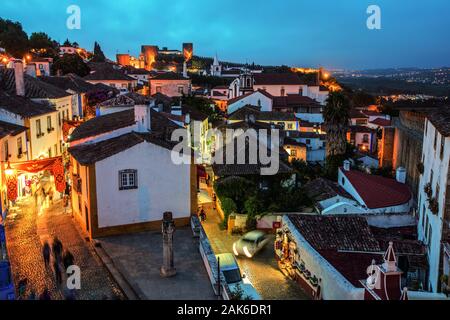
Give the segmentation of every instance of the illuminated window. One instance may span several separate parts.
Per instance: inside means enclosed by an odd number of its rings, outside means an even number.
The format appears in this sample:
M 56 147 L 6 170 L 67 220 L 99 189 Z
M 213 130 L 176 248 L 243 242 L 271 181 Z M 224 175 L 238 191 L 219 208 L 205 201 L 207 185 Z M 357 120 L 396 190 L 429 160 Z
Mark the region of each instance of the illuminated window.
M 138 188 L 137 179 L 137 170 L 133 170 L 130 169 L 126 170 L 119 171 L 119 190 L 123 190 L 136 189 Z
M 36 121 L 36 134 L 38 138 L 42 136 L 41 120 L 39 119 L 37 120 Z

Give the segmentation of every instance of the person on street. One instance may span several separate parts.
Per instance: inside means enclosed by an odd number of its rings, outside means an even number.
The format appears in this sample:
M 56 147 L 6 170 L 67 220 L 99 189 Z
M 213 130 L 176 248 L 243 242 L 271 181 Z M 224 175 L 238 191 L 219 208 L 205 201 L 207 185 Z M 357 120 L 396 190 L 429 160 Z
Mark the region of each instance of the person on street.
M 61 285 L 62 281 L 62 277 L 61 270 L 59 263 L 56 259 L 53 264 L 55 277 L 57 284 L 57 285 Z
M 53 200 L 54 192 L 52 187 L 50 187 L 47 193 L 49 198 L 49 204 L 52 205 L 53 205 Z
M 55 236 L 53 240 L 53 246 L 52 246 L 54 257 L 57 262 L 60 262 L 62 257 L 63 247 L 62 243 L 59 239 L 59 238 Z
M 202 208 L 204 207 L 201 207 L 200 214 L 201 215 L 199 215 L 202 222 L 206 221 L 206 213 L 204 209 Z
M 40 293 L 39 300 L 51 300 L 51 297 L 48 289 L 46 287 L 41 294 Z
M 43 259 L 44 259 L 45 267 L 48 268 L 49 266 L 50 261 L 51 249 L 49 243 L 46 241 L 45 241 L 42 249 Z
M 65 269 L 67 270 L 68 268 L 69 267 L 74 264 L 74 258 L 73 256 L 69 250 L 66 250 L 64 253 L 63 260 L 63 264 Z

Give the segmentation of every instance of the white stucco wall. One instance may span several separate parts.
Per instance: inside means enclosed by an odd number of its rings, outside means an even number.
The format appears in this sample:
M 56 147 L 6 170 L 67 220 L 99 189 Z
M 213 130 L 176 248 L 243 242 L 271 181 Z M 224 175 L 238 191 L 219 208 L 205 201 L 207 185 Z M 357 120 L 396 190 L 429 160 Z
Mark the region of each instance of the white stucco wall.
M 144 142 L 118 154 L 96 163 L 96 178 L 99 228 L 161 220 L 164 211 L 171 211 L 174 218 L 190 217 L 190 165 L 176 165 L 172 163 L 170 150 L 148 143 Z M 119 191 L 119 170 L 136 169 L 138 173 L 138 189 Z
M 256 106 L 261 105 L 261 111 L 272 111 L 272 99 L 259 92 L 254 92 L 254 93 L 231 104 L 229 104 L 227 108 L 228 114 L 230 114 L 241 108 L 246 105 L 251 105 Z
M 436 147 L 434 149 L 434 142 L 436 131 L 435 127 L 426 119 L 426 129 L 424 132 L 424 137 L 422 157 L 424 166 L 424 172 L 421 176 L 419 184 L 418 196 L 419 200 L 418 206 L 419 212 L 419 218 L 418 231 L 419 239 L 428 245 L 429 275 L 429 282 L 432 288 L 433 292 L 437 291 L 439 276 L 439 265 L 441 254 L 442 220 L 444 215 L 444 211 L 446 198 L 446 190 L 448 181 L 450 153 L 450 138 L 445 139 L 443 160 L 440 159 L 441 135 L 438 131 Z M 439 211 L 437 215 L 433 214 L 428 208 L 427 196 L 424 191 L 424 186 L 431 181 L 433 193 L 439 203 Z M 426 236 L 426 229 L 431 230 L 431 235 Z M 438 183 L 440 190 L 438 195 L 436 192 Z M 431 171 L 433 171 L 433 182 L 431 179 Z

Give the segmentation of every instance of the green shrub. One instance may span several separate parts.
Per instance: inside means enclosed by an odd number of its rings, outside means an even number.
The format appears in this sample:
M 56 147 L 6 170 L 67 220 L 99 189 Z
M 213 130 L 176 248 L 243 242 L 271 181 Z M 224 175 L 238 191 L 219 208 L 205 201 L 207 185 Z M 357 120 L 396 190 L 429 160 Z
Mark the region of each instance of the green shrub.
M 231 214 L 237 211 L 237 208 L 235 203 L 232 199 L 228 198 L 223 198 L 225 199 L 221 200 L 221 206 L 224 213 L 224 217 L 223 226 L 226 230 L 228 223 L 228 219 L 230 215 Z

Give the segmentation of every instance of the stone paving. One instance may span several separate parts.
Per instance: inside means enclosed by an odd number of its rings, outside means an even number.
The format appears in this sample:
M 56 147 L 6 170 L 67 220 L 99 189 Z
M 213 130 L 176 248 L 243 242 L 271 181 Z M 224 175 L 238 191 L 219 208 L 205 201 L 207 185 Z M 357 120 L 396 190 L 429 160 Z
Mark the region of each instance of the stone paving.
M 159 275 L 162 264 L 162 235 L 160 231 L 152 232 L 147 232 L 102 238 L 98 240 L 106 254 L 112 259 L 114 265 L 141 299 L 154 300 L 207 300 L 216 299 L 199 251 L 199 244 L 198 239 L 194 239 L 190 227 L 176 229 L 174 236 L 174 264 L 177 271 L 176 276 L 169 278 L 163 278 Z
M 60 200 L 51 205 L 38 210 L 35 205 L 34 199 L 28 199 L 17 203 L 16 207 L 10 211 L 6 223 L 6 232 L 9 257 L 11 264 L 14 281 L 17 289 L 20 280 L 27 279 L 28 283 L 26 292 L 22 298 L 27 298 L 32 291 L 38 296 L 45 288 L 49 289 L 52 299 L 64 299 L 64 288 L 57 286 L 52 269 L 47 269 L 42 258 L 41 245 L 45 240 L 51 240 L 55 235 L 62 241 L 64 248 L 71 251 L 75 259 L 75 264 L 81 268 L 81 290 L 76 291 L 76 300 L 124 299 L 124 297 L 119 288 L 111 278 L 94 252 L 91 243 L 86 242 L 80 230 L 73 219 L 70 212 L 66 212 Z
M 273 242 L 271 241 L 266 247 L 257 254 L 254 258 L 250 259 L 243 257 L 237 257 L 237 261 L 240 267 L 241 272 L 245 274 L 262 298 L 266 300 L 303 300 L 308 299 L 306 295 L 299 286 L 299 285 L 292 280 L 284 276 L 278 267 L 275 257 Z M 216 254 L 223 253 L 232 253 L 232 244 L 240 237 L 230 235 L 219 227 L 221 220 L 219 214 L 213 208 L 211 203 L 206 203 L 202 200 L 202 205 L 207 214 L 207 218 L 203 225 L 205 231 Z

